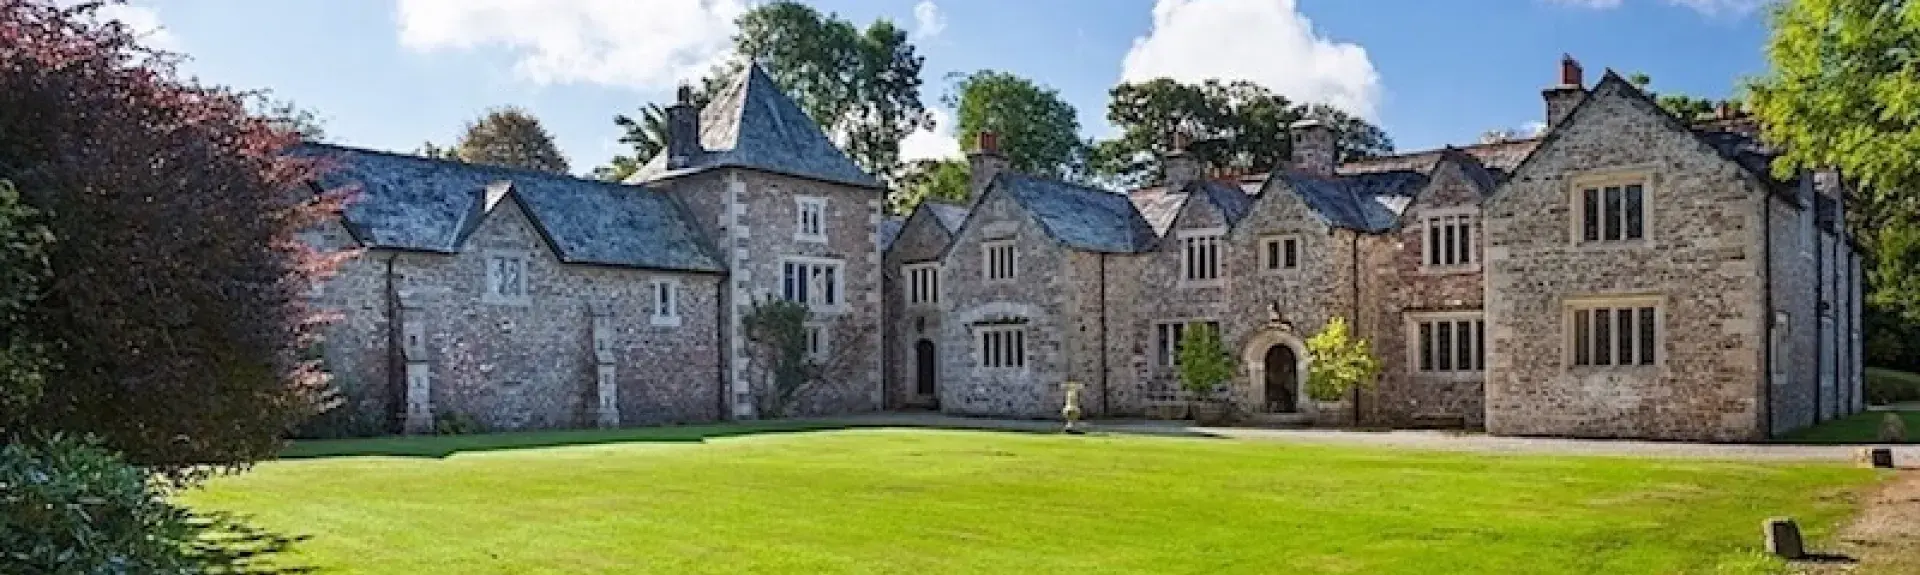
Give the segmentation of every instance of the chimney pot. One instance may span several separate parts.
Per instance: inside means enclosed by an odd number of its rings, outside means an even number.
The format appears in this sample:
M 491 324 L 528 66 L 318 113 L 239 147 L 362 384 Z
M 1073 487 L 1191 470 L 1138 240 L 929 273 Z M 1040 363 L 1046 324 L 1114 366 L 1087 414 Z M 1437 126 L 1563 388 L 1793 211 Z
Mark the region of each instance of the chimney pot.
M 977 138 L 977 148 L 979 152 L 994 154 L 998 154 L 1000 150 L 997 133 L 992 131 L 983 131 L 978 133 Z
M 1569 54 L 1563 54 L 1560 69 L 1560 87 L 1584 87 L 1583 70 L 1579 62 Z
M 982 131 L 976 134 L 976 150 L 968 155 L 970 171 L 970 198 L 977 198 L 997 175 L 1008 170 L 1010 161 L 1000 152 L 997 133 L 990 131 Z
M 1565 118 L 1585 97 L 1583 74 L 1580 64 L 1571 55 L 1563 55 L 1560 65 L 1560 76 L 1558 84 L 1544 89 L 1542 93 L 1546 106 L 1545 123 L 1548 129 L 1558 126 Z

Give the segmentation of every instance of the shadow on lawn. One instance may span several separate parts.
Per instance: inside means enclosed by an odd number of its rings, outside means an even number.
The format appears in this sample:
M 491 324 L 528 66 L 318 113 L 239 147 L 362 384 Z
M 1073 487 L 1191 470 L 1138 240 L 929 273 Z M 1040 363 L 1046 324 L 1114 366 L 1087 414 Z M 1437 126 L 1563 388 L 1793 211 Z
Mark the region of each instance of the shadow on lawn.
M 199 532 L 190 552 L 209 575 L 290 575 L 316 572 L 314 568 L 305 566 L 279 565 L 280 556 L 291 550 L 294 544 L 311 539 L 309 535 L 288 536 L 251 525 L 246 518 L 231 513 L 213 512 L 196 514 L 189 522 Z
M 1042 421 L 972 425 L 930 425 L 889 421 L 782 420 L 728 424 L 652 427 L 643 428 L 567 430 L 431 436 L 397 436 L 361 439 L 297 441 L 280 453 L 280 459 L 302 459 L 361 456 L 444 458 L 456 453 L 624 443 L 695 443 L 717 438 L 741 436 L 857 429 L 906 428 L 1048 434 L 1058 433 L 1060 424 Z

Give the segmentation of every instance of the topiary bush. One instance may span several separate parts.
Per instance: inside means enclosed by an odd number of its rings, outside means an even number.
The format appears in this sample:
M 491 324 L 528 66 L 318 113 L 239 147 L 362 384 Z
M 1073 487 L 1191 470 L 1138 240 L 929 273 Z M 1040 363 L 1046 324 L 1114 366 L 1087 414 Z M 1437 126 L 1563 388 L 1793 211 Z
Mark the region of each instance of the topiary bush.
M 91 441 L 56 435 L 46 439 L 0 445 L 0 573 L 166 574 L 199 572 L 199 566 L 188 550 L 198 533 L 187 511 L 168 503 L 160 486 L 146 471 L 124 462 L 120 456 Z

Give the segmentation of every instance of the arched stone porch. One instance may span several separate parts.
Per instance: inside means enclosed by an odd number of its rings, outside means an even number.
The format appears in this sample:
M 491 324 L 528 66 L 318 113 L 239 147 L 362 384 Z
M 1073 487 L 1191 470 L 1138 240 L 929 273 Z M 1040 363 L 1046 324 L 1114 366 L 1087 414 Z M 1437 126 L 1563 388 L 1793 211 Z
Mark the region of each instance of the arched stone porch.
M 1267 378 L 1269 368 L 1267 364 L 1268 352 L 1276 345 L 1287 345 L 1295 359 L 1294 370 L 1294 406 L 1297 413 L 1309 413 L 1314 406 L 1306 392 L 1307 370 L 1311 362 L 1304 342 L 1286 323 L 1266 325 L 1249 337 L 1241 353 L 1241 362 L 1245 369 L 1246 377 L 1241 382 L 1236 396 L 1244 401 L 1241 408 L 1250 413 L 1268 413 Z

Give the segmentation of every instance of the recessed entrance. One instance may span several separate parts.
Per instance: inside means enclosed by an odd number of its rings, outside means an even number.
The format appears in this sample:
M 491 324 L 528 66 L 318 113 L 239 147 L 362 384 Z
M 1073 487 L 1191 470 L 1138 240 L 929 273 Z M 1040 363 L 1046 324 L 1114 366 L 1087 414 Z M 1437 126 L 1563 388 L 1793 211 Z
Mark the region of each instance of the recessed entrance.
M 935 400 L 937 390 L 936 385 L 936 357 L 935 346 L 930 340 L 922 339 L 915 343 L 916 394 L 927 400 Z
M 1297 399 L 1298 391 L 1297 357 L 1291 346 L 1284 344 L 1273 344 L 1265 353 L 1264 364 L 1266 368 L 1264 386 L 1266 402 L 1266 411 L 1272 413 L 1290 413 L 1298 411 Z

